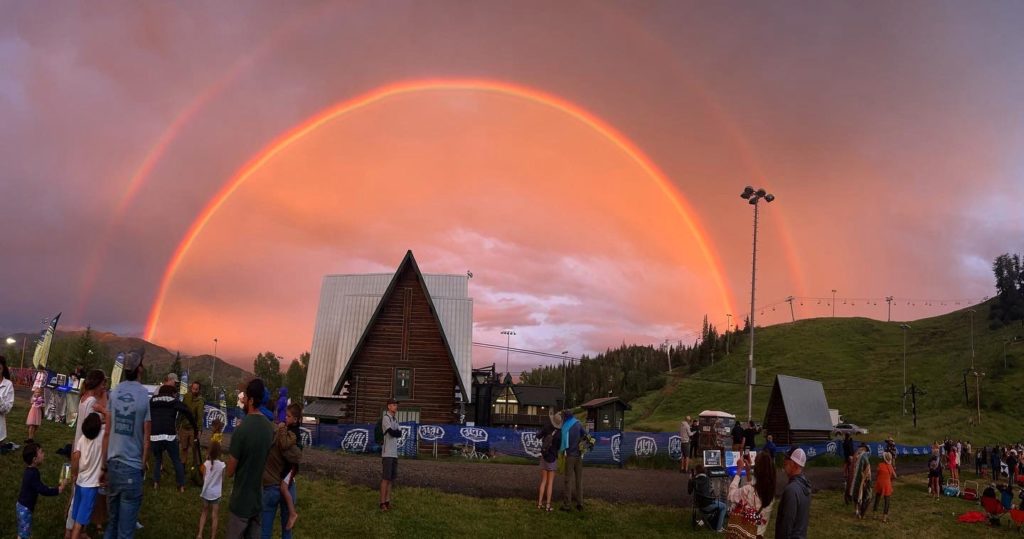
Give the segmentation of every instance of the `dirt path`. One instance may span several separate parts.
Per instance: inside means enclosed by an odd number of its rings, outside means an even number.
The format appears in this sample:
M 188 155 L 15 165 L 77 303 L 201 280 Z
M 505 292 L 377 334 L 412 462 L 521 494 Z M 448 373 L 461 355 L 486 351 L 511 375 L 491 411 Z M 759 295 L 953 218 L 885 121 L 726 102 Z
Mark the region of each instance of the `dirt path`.
M 539 475 L 537 466 L 441 460 L 426 457 L 421 459 L 402 459 L 399 464 L 399 485 L 429 488 L 479 497 L 500 497 L 532 499 L 536 497 Z M 586 468 L 584 472 L 584 496 L 616 503 L 624 502 L 668 506 L 688 506 L 690 501 L 685 489 L 688 476 L 677 471 L 598 468 Z M 378 457 L 335 453 L 321 450 L 310 450 L 305 453 L 302 469 L 304 474 L 337 479 L 374 488 L 379 485 L 380 461 Z M 806 473 L 814 491 L 840 489 L 843 483 L 842 470 L 838 468 L 811 468 Z M 926 463 L 907 463 L 896 467 L 901 474 L 925 472 Z M 561 481 L 556 479 L 555 498 L 561 494 Z M 780 469 L 780 492 L 785 482 L 783 473 Z

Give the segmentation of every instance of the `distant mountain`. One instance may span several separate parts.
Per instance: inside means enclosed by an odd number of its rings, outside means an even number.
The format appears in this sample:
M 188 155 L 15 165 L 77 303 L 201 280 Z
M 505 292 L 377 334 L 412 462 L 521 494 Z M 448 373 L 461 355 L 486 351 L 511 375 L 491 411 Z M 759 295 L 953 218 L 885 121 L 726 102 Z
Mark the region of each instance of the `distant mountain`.
M 118 353 L 141 348 L 145 350 L 144 368 L 146 381 L 157 381 L 170 371 L 175 360 L 176 353 L 140 338 L 119 336 L 113 333 L 91 330 L 91 339 L 97 344 L 98 366 L 109 374 L 113 359 Z M 212 355 L 206 354 L 194 356 L 181 354 L 182 368 L 190 370 L 191 379 L 197 379 L 208 384 L 212 374 L 214 384 L 226 388 L 231 395 L 238 384 L 251 378 L 253 374 Z M 85 330 L 71 331 L 57 330 L 49 357 L 49 366 L 59 370 L 71 370 L 77 362 L 74 358 L 80 355 L 77 345 L 85 334 Z M 19 333 L 10 336 L 16 341 L 13 345 L 7 345 L 4 353 L 11 367 L 21 366 L 22 341 L 27 337 L 24 364 L 30 367 L 38 333 Z

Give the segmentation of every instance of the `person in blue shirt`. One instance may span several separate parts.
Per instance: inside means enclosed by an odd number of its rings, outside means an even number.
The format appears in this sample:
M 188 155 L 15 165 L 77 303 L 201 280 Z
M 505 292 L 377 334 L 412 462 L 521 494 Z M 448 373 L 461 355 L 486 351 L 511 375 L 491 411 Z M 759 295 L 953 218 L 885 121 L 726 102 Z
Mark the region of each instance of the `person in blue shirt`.
M 773 461 L 777 450 L 777 447 L 773 440 L 773 436 L 769 433 L 766 437 L 766 441 L 763 447 L 762 451 L 766 452 L 772 457 Z
M 144 348 L 126 353 L 123 368 L 124 381 L 118 384 L 111 393 L 105 440 L 107 460 L 102 469 L 106 476 L 109 519 L 105 535 L 107 539 L 134 537 L 143 495 L 142 485 L 144 464 L 147 460 L 150 447 L 151 424 L 150 397 L 147 389 L 139 382 L 143 369 L 142 363 Z

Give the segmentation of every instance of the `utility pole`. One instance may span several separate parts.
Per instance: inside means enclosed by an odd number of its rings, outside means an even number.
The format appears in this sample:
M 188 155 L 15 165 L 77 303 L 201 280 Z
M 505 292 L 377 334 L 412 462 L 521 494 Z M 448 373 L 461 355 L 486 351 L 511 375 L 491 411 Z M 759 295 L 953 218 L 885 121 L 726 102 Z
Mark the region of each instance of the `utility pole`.
M 794 296 L 790 296 L 786 298 L 786 300 L 789 304 L 791 312 L 791 322 L 795 322 L 795 316 L 793 304 Z
M 965 405 L 969 405 L 968 389 L 967 382 L 967 374 L 971 371 L 966 369 L 963 372 L 964 398 L 965 396 Z
M 977 409 L 978 425 L 982 424 L 981 423 L 980 400 L 980 377 L 984 376 L 984 373 L 979 373 L 976 371 L 974 371 L 976 382 L 976 403 Z
M 568 350 L 566 350 L 561 353 L 562 357 L 563 374 L 563 409 L 568 408 L 567 403 L 567 372 L 566 361 L 568 354 Z
M 832 295 L 832 304 L 831 302 L 832 310 L 832 316 L 834 319 L 835 315 L 835 307 L 836 303 L 835 302 L 837 290 L 835 289 L 831 289 Z
M 891 322 L 891 309 L 894 298 L 893 296 L 887 296 L 885 299 L 888 304 L 888 310 L 887 321 Z
M 664 344 L 668 360 L 668 371 L 671 372 L 672 370 L 671 352 L 671 348 L 669 343 L 669 339 L 665 339 L 665 343 Z M 712 362 L 713 360 L 713 354 L 712 356 Z
M 906 415 L 906 406 L 907 382 L 907 364 L 906 360 L 907 340 L 907 333 L 911 326 L 907 324 L 901 324 L 900 328 L 903 330 L 903 403 L 903 414 Z
M 746 379 L 748 391 L 748 421 L 752 421 L 752 394 L 756 376 L 754 366 L 754 339 L 755 321 L 754 317 L 755 311 L 757 235 L 759 203 L 761 199 L 770 204 L 775 199 L 774 195 L 766 192 L 763 188 L 756 190 L 748 185 L 740 196 L 754 206 L 753 233 L 751 290 L 750 319 L 750 346 Z
M 213 339 L 214 344 L 213 359 L 212 361 L 210 382 L 212 387 L 214 385 L 214 374 L 216 365 L 217 357 L 217 346 L 219 341 L 217 337 Z
M 916 397 L 916 385 L 912 384 L 910 388 L 912 399 L 912 405 L 913 423 L 915 429 L 917 426 L 917 420 Z

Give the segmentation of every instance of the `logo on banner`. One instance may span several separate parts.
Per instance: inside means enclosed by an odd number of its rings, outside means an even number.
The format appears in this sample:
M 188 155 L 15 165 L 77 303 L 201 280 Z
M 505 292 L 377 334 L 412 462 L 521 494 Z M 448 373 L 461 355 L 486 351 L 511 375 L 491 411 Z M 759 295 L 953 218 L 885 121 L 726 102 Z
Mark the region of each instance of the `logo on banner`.
M 308 428 L 304 427 L 300 427 L 299 431 L 300 433 L 300 443 L 302 447 L 308 447 L 312 446 L 313 439 L 312 438 L 312 432 Z
M 670 458 L 674 460 L 681 460 L 682 456 L 681 438 L 678 436 L 672 436 L 669 438 L 669 442 L 668 449 Z
M 206 406 L 205 423 L 206 428 L 211 428 L 214 422 L 219 419 L 225 427 L 228 426 L 227 417 L 224 411 L 212 406 Z
M 542 440 L 538 438 L 536 432 L 523 432 L 520 436 L 523 449 L 526 453 L 532 457 L 540 457 L 542 450 Z
M 611 448 L 612 458 L 614 462 L 621 462 L 621 434 L 616 434 L 612 436 L 610 444 Z
M 837 453 L 837 444 L 834 442 L 829 442 L 826 446 L 826 453 L 831 454 L 833 455 Z
M 400 425 L 401 436 L 398 441 L 398 447 L 403 448 L 405 447 L 406 442 L 411 434 L 412 428 L 411 426 L 404 425 Z
M 915 448 L 913 448 L 912 452 L 914 455 L 918 455 L 919 454 L 919 450 L 916 446 Z
M 444 437 L 445 431 L 443 427 L 436 425 L 419 425 L 418 432 L 419 438 L 426 441 L 434 441 L 442 439 Z
M 365 452 L 367 448 L 369 440 L 369 433 L 367 429 L 357 428 L 348 431 L 341 442 L 340 447 L 343 450 L 351 452 Z
M 657 452 L 657 445 L 656 441 L 653 437 L 645 436 L 636 437 L 635 444 L 635 449 L 634 454 L 638 457 L 647 457 L 655 455 Z
M 488 439 L 488 434 L 485 429 L 476 427 L 464 427 L 460 429 L 460 435 L 467 440 L 476 443 L 486 442 Z
M 806 451 L 806 454 L 808 458 L 812 458 L 816 456 L 817 456 L 817 452 L 815 448 L 813 447 L 808 447 Z
M 877 454 L 877 456 L 882 457 L 884 453 L 884 445 L 880 444 L 876 446 Z

